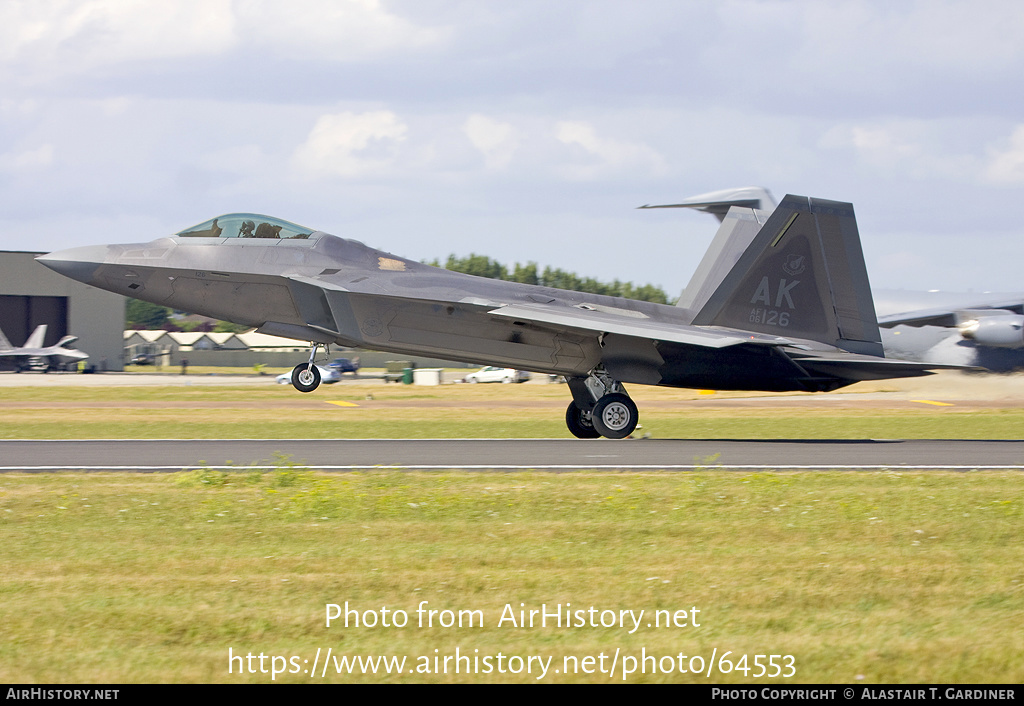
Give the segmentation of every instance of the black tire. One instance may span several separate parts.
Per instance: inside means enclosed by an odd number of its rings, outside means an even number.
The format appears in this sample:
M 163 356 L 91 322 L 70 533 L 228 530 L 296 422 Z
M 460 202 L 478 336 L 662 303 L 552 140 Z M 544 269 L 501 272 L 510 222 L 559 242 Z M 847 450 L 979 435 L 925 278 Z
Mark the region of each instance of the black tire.
M 590 419 L 578 408 L 574 402 L 570 402 L 566 412 L 566 424 L 569 430 L 575 437 L 583 439 L 590 439 L 599 438 L 600 434 L 596 430 L 592 424 Z
M 638 423 L 638 410 L 635 404 L 626 394 L 613 393 L 604 396 L 597 402 L 592 413 L 592 422 L 595 430 L 602 436 L 612 439 L 621 439 L 629 436 L 634 430 Z
M 301 392 L 311 392 L 317 388 L 321 381 L 321 376 L 319 370 L 315 365 L 311 366 L 308 364 L 299 364 L 292 370 L 291 380 L 294 387 Z

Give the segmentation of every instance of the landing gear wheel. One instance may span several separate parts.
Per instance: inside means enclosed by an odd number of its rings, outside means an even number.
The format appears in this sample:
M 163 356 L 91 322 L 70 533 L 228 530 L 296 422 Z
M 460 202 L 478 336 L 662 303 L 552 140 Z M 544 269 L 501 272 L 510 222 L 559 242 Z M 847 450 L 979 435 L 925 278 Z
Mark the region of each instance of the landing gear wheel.
M 569 430 L 575 437 L 583 439 L 589 439 L 598 438 L 600 435 L 595 429 L 591 421 L 590 415 L 585 413 L 576 406 L 575 402 L 571 402 L 566 412 L 566 424 Z
M 293 386 L 300 392 L 311 392 L 317 388 L 321 381 L 321 376 L 319 370 L 315 365 L 303 364 L 299 364 L 293 369 L 291 377 Z
M 613 439 L 621 439 L 630 435 L 636 427 L 638 422 L 638 411 L 636 405 L 626 394 L 613 393 L 603 396 L 596 404 L 592 413 L 592 421 L 594 429 L 602 436 Z

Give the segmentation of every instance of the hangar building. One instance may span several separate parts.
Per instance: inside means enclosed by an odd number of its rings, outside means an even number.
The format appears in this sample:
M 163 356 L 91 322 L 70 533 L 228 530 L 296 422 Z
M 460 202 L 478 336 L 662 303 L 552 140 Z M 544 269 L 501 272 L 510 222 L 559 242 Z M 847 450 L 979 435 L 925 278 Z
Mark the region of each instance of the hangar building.
M 38 252 L 0 251 L 0 327 L 13 346 L 21 346 L 38 324 L 48 324 L 44 346 L 54 345 L 66 334 L 80 337 L 74 347 L 90 355 L 87 364 L 101 370 L 123 370 L 123 336 L 126 300 L 123 296 L 88 286 L 60 275 L 35 261 Z

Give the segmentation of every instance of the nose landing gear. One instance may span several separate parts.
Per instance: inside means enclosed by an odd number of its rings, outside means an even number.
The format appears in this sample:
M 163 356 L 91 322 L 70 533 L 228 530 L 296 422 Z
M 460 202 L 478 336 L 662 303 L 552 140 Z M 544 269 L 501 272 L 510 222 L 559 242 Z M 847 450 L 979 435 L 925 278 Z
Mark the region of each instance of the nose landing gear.
M 291 381 L 294 388 L 301 392 L 312 392 L 320 385 L 321 377 L 319 370 L 314 363 L 315 356 L 320 345 L 324 345 L 325 355 L 330 356 L 329 344 L 323 344 L 312 342 L 308 363 L 296 365 L 292 372 Z
M 293 369 L 291 379 L 293 385 L 299 392 L 312 392 L 318 387 L 321 381 L 321 376 L 318 368 L 311 363 L 306 364 L 299 364 Z

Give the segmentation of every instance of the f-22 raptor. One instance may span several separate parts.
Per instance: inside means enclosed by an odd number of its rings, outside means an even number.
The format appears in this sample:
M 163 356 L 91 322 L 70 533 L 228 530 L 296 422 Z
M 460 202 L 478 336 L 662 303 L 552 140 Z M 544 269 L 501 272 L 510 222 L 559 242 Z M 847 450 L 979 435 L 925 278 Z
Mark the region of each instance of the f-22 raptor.
M 79 339 L 75 336 L 65 336 L 56 344 L 48 347 L 43 345 L 47 330 L 47 324 L 38 325 L 22 347 L 13 347 L 2 331 L 0 331 L 0 359 L 13 359 L 18 372 L 25 370 L 39 370 L 46 373 L 51 369 L 88 359 L 88 353 L 70 347 Z
M 853 208 L 849 203 L 788 195 L 770 215 L 746 208 L 726 219 L 691 281 L 685 306 L 672 306 L 487 279 L 439 269 L 285 221 L 255 214 L 227 214 L 167 237 L 140 244 L 86 246 L 40 256 L 41 263 L 73 279 L 128 296 L 254 327 L 259 331 L 311 342 L 310 360 L 295 367 L 296 388 L 309 392 L 320 382 L 312 359 L 320 345 L 337 344 L 412 355 L 428 355 L 565 376 L 573 398 L 566 412 L 567 429 L 578 438 L 625 438 L 638 426 L 638 411 L 623 383 L 726 390 L 830 391 L 858 381 L 925 375 L 938 366 L 884 358 Z

